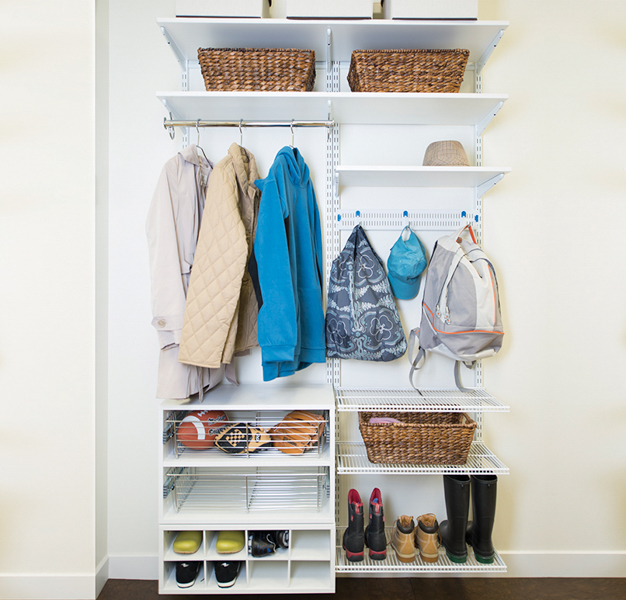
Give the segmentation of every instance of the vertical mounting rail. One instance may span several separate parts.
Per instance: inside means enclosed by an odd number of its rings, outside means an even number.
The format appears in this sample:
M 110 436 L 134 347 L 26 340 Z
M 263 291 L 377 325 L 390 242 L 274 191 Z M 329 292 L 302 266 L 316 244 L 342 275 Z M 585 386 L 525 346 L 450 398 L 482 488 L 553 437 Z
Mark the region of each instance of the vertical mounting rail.
M 185 61 L 183 70 L 181 76 L 181 91 L 185 92 L 189 90 L 189 62 Z M 185 148 L 189 145 L 189 127 L 182 127 L 182 147 Z
M 477 219 L 475 235 L 476 233 L 478 245 L 482 245 L 482 228 L 483 224 L 482 215 L 482 197 L 477 188 L 475 188 L 475 200 L 474 213 Z M 482 141 L 483 128 L 479 125 L 475 125 L 475 166 L 479 167 L 483 165 L 482 146 Z M 478 360 L 474 368 L 475 386 L 481 388 L 483 385 L 483 378 L 482 361 Z M 475 93 L 482 93 L 483 87 L 482 70 L 477 65 L 474 72 L 475 82 Z M 477 430 L 476 439 L 482 439 L 482 413 L 477 413 Z

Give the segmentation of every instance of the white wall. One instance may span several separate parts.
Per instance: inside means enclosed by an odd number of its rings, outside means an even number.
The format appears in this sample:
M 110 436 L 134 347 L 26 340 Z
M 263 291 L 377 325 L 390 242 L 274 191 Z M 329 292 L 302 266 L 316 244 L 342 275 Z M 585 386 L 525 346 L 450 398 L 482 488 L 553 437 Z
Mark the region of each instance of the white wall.
M 81 598 L 94 597 L 95 539 L 95 416 L 94 211 L 95 207 L 94 154 L 94 4 L 77 0 L 52 3 L 39 0 L 24 0 L 0 4 L 1 110 L 3 121 L 0 143 L 0 392 L 3 419 L 0 428 L 0 461 L 3 465 L 0 489 L 0 598 Z
M 506 91 L 511 97 L 484 136 L 485 164 L 510 164 L 514 171 L 485 198 L 485 248 L 497 261 L 508 335 L 503 351 L 486 368 L 486 387 L 511 404 L 511 414 L 487 420 L 488 439 L 509 464 L 512 473 L 501 494 L 497 537 L 500 547 L 513 552 L 546 553 L 623 552 L 617 560 L 595 561 L 573 556 L 562 569 L 569 575 L 624 575 L 626 481 L 623 476 L 626 461 L 626 439 L 620 428 L 625 416 L 622 374 L 626 354 L 626 283 L 620 256 L 622 229 L 626 214 L 624 195 L 626 187 L 626 82 L 618 75 L 626 55 L 623 33 L 626 26 L 626 3 L 615 1 L 504 2 L 481 0 L 481 19 L 509 19 L 510 25 L 486 70 L 485 92 Z M 530 560 L 522 555 L 510 558 L 509 563 Z M 549 574 L 538 564 L 540 574 Z

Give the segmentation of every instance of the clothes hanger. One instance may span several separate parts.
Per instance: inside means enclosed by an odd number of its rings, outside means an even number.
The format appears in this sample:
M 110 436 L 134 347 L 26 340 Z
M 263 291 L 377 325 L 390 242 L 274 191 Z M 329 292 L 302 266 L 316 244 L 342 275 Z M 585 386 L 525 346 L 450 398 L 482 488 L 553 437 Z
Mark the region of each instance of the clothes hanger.
M 294 121 L 292 118 L 290 126 L 291 134 L 291 143 L 290 148 L 293 150 L 295 150 L 294 141 L 294 132 L 293 125 Z
M 207 157 L 204 150 L 203 149 L 200 145 L 200 136 L 199 123 L 200 119 L 198 119 L 196 123 L 197 137 L 197 141 L 196 146 L 202 153 L 202 154 L 209 165 L 210 165 L 210 162 Z

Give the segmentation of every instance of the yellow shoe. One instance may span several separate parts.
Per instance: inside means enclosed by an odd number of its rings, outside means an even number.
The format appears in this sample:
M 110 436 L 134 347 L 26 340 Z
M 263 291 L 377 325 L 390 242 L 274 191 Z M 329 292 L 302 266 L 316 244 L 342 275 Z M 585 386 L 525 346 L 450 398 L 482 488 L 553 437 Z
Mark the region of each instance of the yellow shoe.
M 236 553 L 244 549 L 245 545 L 245 537 L 243 531 L 223 531 L 219 532 L 216 544 L 216 549 L 219 554 L 231 554 Z
M 202 540 L 202 532 L 198 531 L 181 531 L 177 536 L 173 544 L 173 551 L 180 554 L 193 554 L 200 548 Z

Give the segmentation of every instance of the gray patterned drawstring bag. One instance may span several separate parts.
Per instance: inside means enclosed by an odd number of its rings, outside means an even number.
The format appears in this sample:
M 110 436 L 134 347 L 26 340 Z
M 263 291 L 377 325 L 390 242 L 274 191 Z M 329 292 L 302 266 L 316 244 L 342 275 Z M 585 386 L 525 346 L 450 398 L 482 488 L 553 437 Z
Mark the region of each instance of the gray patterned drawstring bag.
M 356 225 L 342 251 L 332 264 L 328 289 L 326 320 L 326 354 L 328 358 L 353 359 L 371 361 L 392 361 L 406 354 L 407 344 L 397 309 L 382 262 L 371 246 L 362 226 Z

